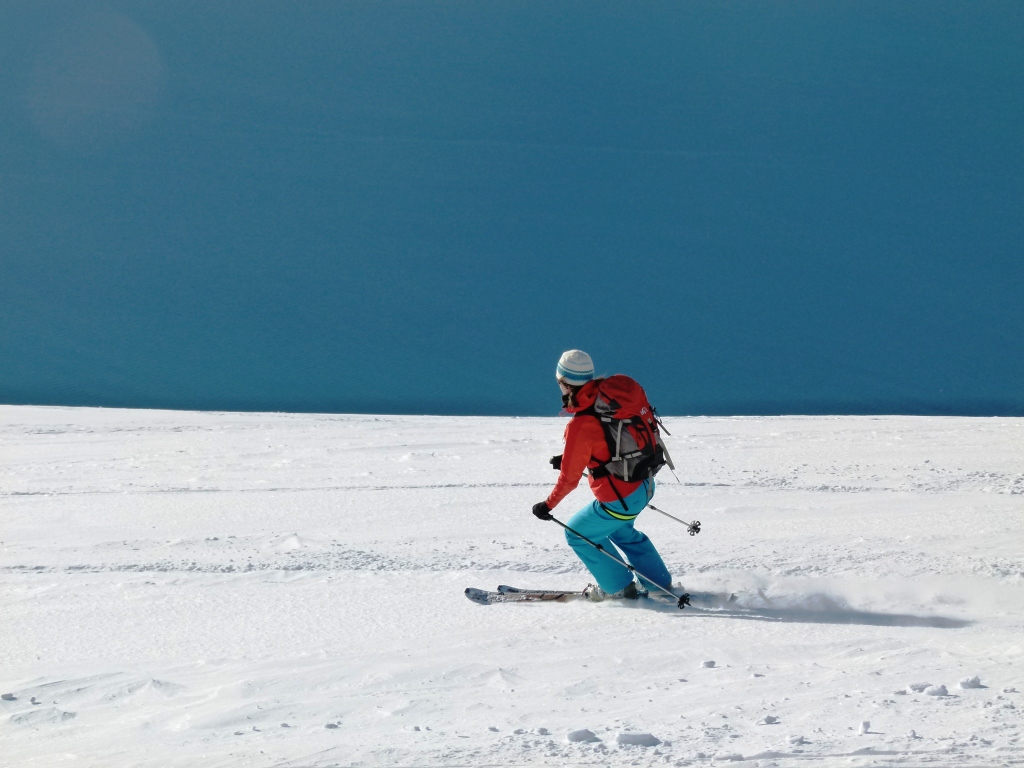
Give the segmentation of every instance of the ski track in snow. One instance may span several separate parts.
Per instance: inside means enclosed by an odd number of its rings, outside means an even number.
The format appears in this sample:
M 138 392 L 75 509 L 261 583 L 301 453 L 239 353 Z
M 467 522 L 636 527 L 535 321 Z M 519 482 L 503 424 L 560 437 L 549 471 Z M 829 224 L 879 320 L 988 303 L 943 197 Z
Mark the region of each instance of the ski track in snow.
M 463 587 L 581 588 L 588 579 L 556 528 L 533 519 L 528 510 L 555 481 L 546 459 L 559 451 L 563 420 L 167 412 L 0 406 L 0 585 L 4 604 L 0 639 L 0 763 L 22 766 L 432 766 L 806 765 L 1022 766 L 1024 555 L 1024 420 L 890 417 L 693 418 L 668 420 L 679 482 L 663 472 L 655 503 L 682 518 L 703 521 L 699 537 L 650 510 L 639 519 L 678 578 L 692 591 L 736 591 L 737 602 L 719 610 L 674 608 L 655 602 L 476 605 L 462 597 Z M 584 485 L 555 511 L 564 520 L 590 497 Z

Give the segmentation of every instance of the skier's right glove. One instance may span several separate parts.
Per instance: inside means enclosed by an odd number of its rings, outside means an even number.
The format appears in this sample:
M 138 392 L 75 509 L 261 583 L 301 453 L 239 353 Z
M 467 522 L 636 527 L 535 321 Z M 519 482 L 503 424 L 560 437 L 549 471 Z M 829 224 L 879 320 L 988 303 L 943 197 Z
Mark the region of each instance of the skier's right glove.
M 545 500 L 533 505 L 532 512 L 538 519 L 548 521 L 553 519 L 553 517 L 550 513 L 550 508 Z
M 555 470 L 560 470 L 561 466 L 562 459 L 562 455 L 552 456 L 549 462 Z

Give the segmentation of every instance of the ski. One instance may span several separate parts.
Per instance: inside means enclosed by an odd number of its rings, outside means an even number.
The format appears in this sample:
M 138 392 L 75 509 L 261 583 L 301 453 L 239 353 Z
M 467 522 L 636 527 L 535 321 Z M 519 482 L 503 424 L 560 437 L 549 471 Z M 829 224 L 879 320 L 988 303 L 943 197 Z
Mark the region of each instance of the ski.
M 711 593 L 691 592 L 689 593 L 690 604 L 698 604 L 704 607 L 717 607 L 736 602 L 738 598 L 735 593 Z M 567 595 L 581 595 L 583 592 L 571 592 L 551 590 L 528 590 L 506 585 L 499 585 L 497 589 L 502 594 Z M 640 597 L 668 602 L 668 597 L 662 593 L 642 591 Z M 677 585 L 673 588 L 680 590 L 679 595 L 683 594 L 681 585 Z
M 567 600 L 582 596 L 582 592 L 567 590 L 563 591 L 547 590 L 517 590 L 505 592 L 499 591 L 489 591 L 470 587 L 465 589 L 465 594 L 467 598 L 476 603 L 483 605 L 518 602 L 558 601 L 563 602 Z
M 498 585 L 497 592 L 504 594 L 528 594 L 537 596 L 550 595 L 563 595 L 580 596 L 583 594 L 581 590 L 544 590 L 519 588 L 507 585 Z
M 579 590 L 557 590 L 527 589 L 506 585 L 499 585 L 495 592 L 468 587 L 465 591 L 467 598 L 480 604 L 490 604 L 506 602 L 522 602 L 555 601 L 562 602 L 581 597 L 583 593 Z M 719 593 L 691 592 L 687 604 L 707 610 L 712 610 L 725 607 L 736 602 L 738 598 L 735 593 Z M 641 596 L 660 602 L 669 602 L 668 598 L 660 593 L 642 593 Z

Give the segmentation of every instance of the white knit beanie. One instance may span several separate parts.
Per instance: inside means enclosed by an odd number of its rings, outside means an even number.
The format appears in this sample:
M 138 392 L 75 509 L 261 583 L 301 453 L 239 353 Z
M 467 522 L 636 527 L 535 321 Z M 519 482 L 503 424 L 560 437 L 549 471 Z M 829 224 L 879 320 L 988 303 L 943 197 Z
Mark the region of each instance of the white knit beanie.
M 556 378 L 564 381 L 568 384 L 575 386 L 581 386 L 594 378 L 594 366 L 591 358 L 587 353 L 580 350 L 569 350 L 562 354 L 556 367 Z

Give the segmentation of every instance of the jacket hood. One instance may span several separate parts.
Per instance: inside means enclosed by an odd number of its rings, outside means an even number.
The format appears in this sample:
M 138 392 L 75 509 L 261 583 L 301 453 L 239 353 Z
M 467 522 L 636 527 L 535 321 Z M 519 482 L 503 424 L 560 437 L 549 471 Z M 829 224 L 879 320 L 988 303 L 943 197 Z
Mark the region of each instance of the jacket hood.
M 574 414 L 587 409 L 594 405 L 598 393 L 599 383 L 595 380 L 591 380 L 581 387 L 576 394 L 575 399 L 577 405 L 565 408 L 566 412 Z

